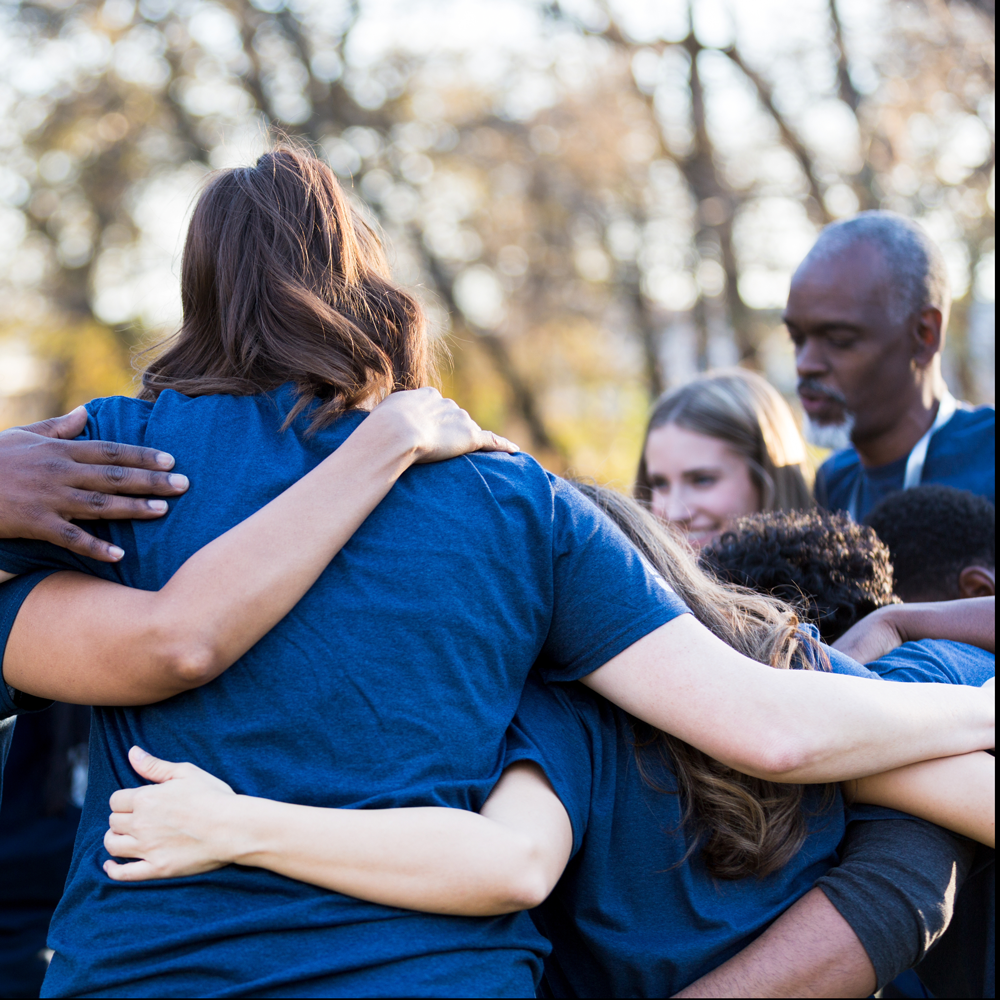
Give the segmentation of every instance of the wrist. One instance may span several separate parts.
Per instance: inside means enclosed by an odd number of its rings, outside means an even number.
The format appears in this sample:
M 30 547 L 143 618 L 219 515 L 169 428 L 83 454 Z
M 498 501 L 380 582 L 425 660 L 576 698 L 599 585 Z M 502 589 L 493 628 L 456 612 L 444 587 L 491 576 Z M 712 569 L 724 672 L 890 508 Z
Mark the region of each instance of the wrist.
M 220 856 L 216 859 L 225 863 L 253 865 L 253 858 L 261 851 L 259 821 L 257 817 L 258 805 L 262 800 L 250 796 L 238 795 L 227 796 L 226 808 L 217 827 L 220 842 L 218 852 Z
M 393 407 L 379 407 L 374 410 L 354 433 L 366 439 L 366 447 L 382 455 L 392 464 L 399 463 L 406 467 L 415 463 L 421 458 L 425 450 L 425 437 L 416 423 L 410 419 L 404 411 Z

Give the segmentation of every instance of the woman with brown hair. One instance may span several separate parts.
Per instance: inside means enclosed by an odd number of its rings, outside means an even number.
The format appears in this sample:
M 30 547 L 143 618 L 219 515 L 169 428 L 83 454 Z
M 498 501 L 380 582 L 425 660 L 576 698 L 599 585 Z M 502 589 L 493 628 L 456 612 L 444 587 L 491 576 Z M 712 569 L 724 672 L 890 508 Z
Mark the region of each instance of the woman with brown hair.
M 763 377 L 747 370 L 733 369 L 708 373 L 665 393 L 655 404 L 647 428 L 635 486 L 635 496 L 658 517 L 679 529 L 697 549 L 717 539 L 738 517 L 763 511 L 805 509 L 814 505 L 807 483 L 806 447 L 787 402 Z
M 430 367 L 422 314 L 415 300 L 392 282 L 381 246 L 324 164 L 299 150 L 281 149 L 212 178 L 195 207 L 183 255 L 181 330 L 144 374 L 141 397 L 91 401 L 85 436 L 171 452 L 193 486 L 158 521 L 99 524 L 108 563 L 84 559 L 40 541 L 0 539 L 0 571 L 17 576 L 0 595 L 0 640 L 5 647 L 0 697 L 6 715 L 41 697 L 94 704 L 90 782 L 66 893 L 52 923 L 47 995 L 392 995 L 521 996 L 533 993 L 546 946 L 526 915 L 446 918 L 369 903 L 244 865 L 136 889 L 111 882 L 102 868 L 107 800 L 134 781 L 127 751 L 138 744 L 163 758 L 195 761 L 249 795 L 322 809 L 430 808 L 469 812 L 482 806 L 502 770 L 504 737 L 531 671 L 551 681 L 583 681 L 634 715 L 738 770 L 781 783 L 842 779 L 993 744 L 993 700 L 981 692 L 910 685 L 888 696 L 879 685 L 806 671 L 775 671 L 733 649 L 697 622 L 607 517 L 571 487 L 522 455 L 468 453 L 481 433 L 466 426 L 452 461 L 414 465 L 413 443 L 399 452 L 362 433 L 386 395 L 423 385 Z M 201 548 L 222 556 L 208 575 L 190 567 Z M 338 476 L 334 459 L 346 451 L 354 478 Z

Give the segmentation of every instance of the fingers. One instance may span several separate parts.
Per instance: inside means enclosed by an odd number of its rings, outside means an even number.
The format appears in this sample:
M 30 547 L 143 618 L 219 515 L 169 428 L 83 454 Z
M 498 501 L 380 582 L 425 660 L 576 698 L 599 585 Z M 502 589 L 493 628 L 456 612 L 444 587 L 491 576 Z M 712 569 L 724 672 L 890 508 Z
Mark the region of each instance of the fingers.
M 93 441 L 75 441 L 67 445 L 66 455 L 76 462 L 97 465 L 119 466 L 156 471 L 164 471 L 172 469 L 174 465 L 173 456 L 155 449 L 123 444 L 111 441 L 91 440 Z
M 109 806 L 114 812 L 127 813 L 131 813 L 134 809 L 136 793 L 139 791 L 135 788 L 119 789 L 112 794 L 109 799 Z
M 117 857 L 135 858 L 139 856 L 140 848 L 137 840 L 129 835 L 116 833 L 109 829 L 104 836 L 104 847 L 112 856 Z
M 112 812 L 109 817 L 109 832 L 115 835 L 131 836 L 133 829 L 133 820 L 134 814 L 131 812 Z
M 26 426 L 22 429 L 50 438 L 71 439 L 77 437 L 83 430 L 86 425 L 87 417 L 87 412 L 85 407 L 81 405 L 63 416 L 47 419 Z
M 150 494 L 162 496 L 174 496 L 184 493 L 189 487 L 187 476 L 177 473 L 154 472 L 129 468 L 122 465 L 105 465 L 74 463 L 69 469 L 65 479 L 68 484 L 82 491 L 92 491 L 96 493 L 127 494 Z
M 109 860 L 104 863 L 104 871 L 111 879 L 121 882 L 134 882 L 159 878 L 163 877 L 149 861 L 138 861 L 122 864 Z
M 166 500 L 114 496 L 110 494 L 95 492 L 88 493 L 78 490 L 69 490 L 66 496 L 61 512 L 65 517 L 79 520 L 140 519 L 154 519 L 163 515 L 169 509 Z
M 164 761 L 153 756 L 137 746 L 133 746 L 129 751 L 129 761 L 135 771 L 141 776 L 152 782 L 160 783 L 175 778 L 184 776 L 189 777 L 198 769 L 189 763 Z
M 67 549 L 77 554 L 100 561 L 112 563 L 120 561 L 125 551 L 113 544 L 93 536 L 76 525 L 55 515 L 50 515 L 35 529 L 32 537 L 51 542 L 56 545 Z
M 520 449 L 518 445 L 501 436 L 489 431 L 480 430 L 478 451 L 497 452 L 503 452 L 511 454 L 519 453 Z

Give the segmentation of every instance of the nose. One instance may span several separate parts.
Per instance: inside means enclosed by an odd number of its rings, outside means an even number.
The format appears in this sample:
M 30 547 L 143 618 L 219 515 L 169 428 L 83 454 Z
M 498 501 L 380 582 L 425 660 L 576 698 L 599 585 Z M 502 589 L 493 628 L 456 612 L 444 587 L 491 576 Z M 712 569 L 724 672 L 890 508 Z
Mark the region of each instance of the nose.
M 797 375 L 800 379 L 821 376 L 827 373 L 828 369 L 824 350 L 819 337 L 805 337 L 801 344 L 795 348 L 795 359 Z
M 690 508 L 684 503 L 679 490 L 674 489 L 655 491 L 653 499 L 653 511 L 662 520 L 683 525 L 687 524 L 691 518 Z

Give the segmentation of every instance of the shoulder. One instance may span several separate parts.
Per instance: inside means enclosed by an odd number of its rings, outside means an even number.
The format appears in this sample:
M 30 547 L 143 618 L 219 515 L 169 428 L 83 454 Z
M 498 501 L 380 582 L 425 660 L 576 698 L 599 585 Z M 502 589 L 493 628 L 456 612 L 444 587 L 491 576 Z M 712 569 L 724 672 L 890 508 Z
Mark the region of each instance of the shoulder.
M 995 409 L 991 406 L 982 406 L 974 407 L 966 403 L 960 403 L 954 415 L 943 430 L 946 437 L 967 437 L 972 436 L 993 439 L 995 435 Z
M 82 436 L 100 440 L 116 440 L 128 443 L 138 443 L 143 438 L 150 414 L 155 404 L 150 401 L 122 396 L 96 398 L 85 405 L 89 416 L 87 426 Z
M 861 464 L 855 448 L 851 447 L 831 454 L 822 464 L 819 470 L 828 481 L 844 476 Z
M 860 460 L 854 448 L 847 448 L 828 457 L 817 471 L 815 490 L 816 499 L 820 505 L 832 510 L 840 509 L 846 505 L 850 486 L 854 481 L 860 467 Z

